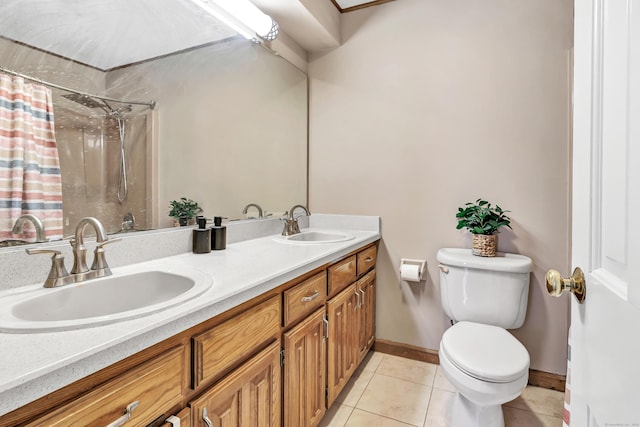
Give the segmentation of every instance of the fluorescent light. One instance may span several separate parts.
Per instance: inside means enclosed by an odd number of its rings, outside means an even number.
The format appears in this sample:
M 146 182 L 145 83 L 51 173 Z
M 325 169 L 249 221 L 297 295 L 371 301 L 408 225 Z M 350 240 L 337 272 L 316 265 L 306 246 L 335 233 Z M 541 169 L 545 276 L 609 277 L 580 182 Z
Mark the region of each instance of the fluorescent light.
M 271 17 L 265 14 L 261 11 L 252 3 L 248 0 L 191 0 L 196 4 L 215 17 L 248 39 L 254 39 L 258 37 L 265 40 L 271 40 L 275 39 L 277 35 L 278 27 Z

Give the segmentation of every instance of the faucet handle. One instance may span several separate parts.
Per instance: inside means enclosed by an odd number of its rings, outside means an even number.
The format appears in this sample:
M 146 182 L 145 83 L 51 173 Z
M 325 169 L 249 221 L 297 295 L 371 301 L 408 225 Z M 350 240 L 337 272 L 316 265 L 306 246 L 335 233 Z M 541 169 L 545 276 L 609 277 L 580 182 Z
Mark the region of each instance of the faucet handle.
M 118 242 L 122 240 L 121 238 L 117 238 L 113 239 L 109 239 L 102 242 L 97 242 L 96 250 L 99 249 L 108 244 Z
M 97 271 L 97 277 L 102 277 L 112 275 L 111 270 L 106 261 L 104 246 L 108 244 L 117 242 L 121 241 L 120 237 L 115 239 L 109 239 L 102 242 L 98 242 L 94 251 L 94 257 L 91 269 Z
M 48 276 L 43 285 L 46 288 L 51 288 L 69 283 L 69 275 L 64 264 L 64 257 L 60 251 L 49 249 L 26 249 L 26 251 L 29 255 L 46 254 L 52 254 L 52 265 Z

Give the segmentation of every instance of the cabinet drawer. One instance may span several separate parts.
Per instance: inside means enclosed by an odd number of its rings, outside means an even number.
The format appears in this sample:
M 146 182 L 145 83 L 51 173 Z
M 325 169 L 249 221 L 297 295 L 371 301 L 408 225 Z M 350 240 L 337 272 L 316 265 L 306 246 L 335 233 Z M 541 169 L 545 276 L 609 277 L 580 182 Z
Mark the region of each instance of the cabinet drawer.
M 298 284 L 284 292 L 284 322 L 286 327 L 306 314 L 321 306 L 325 303 L 327 286 L 326 271 L 322 272 Z
M 376 265 L 377 247 L 374 245 L 362 251 L 357 254 L 357 275 L 358 277 L 369 270 Z
M 356 280 L 356 255 L 353 255 L 328 268 L 328 294 L 331 295 L 347 286 Z
M 194 357 L 193 387 L 194 389 L 200 384 L 220 375 L 252 354 L 260 348 L 277 337 L 280 331 L 281 315 L 281 297 L 277 295 L 270 299 L 219 325 L 192 338 Z
M 122 417 L 127 406 L 138 400 L 139 404 L 131 413 L 131 418 L 126 425 L 143 426 L 149 424 L 183 399 L 183 392 L 188 385 L 186 377 L 188 370 L 185 366 L 188 362 L 186 346 L 180 345 L 111 380 L 73 401 L 59 408 L 53 412 L 27 425 L 30 426 L 89 426 L 107 425 Z

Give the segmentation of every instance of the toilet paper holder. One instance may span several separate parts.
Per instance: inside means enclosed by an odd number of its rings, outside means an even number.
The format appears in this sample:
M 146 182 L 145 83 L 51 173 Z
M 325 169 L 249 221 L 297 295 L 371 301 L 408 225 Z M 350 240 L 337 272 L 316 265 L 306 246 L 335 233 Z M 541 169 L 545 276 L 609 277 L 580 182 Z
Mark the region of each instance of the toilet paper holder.
M 417 265 L 419 268 L 419 280 L 422 280 L 424 273 L 426 265 L 426 260 L 420 259 L 409 259 L 401 258 L 401 260 L 399 270 L 402 271 L 403 264 L 404 265 Z

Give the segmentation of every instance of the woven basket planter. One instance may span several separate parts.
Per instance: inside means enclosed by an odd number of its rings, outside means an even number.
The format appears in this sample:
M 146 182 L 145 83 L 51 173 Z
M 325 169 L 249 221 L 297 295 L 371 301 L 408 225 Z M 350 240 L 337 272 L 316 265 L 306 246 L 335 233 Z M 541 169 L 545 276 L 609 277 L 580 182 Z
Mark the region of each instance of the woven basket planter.
M 490 235 L 474 234 L 472 236 L 472 254 L 474 255 L 486 257 L 495 257 L 497 250 L 497 234 Z

